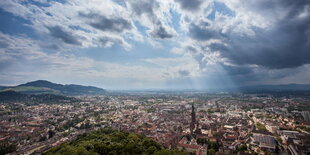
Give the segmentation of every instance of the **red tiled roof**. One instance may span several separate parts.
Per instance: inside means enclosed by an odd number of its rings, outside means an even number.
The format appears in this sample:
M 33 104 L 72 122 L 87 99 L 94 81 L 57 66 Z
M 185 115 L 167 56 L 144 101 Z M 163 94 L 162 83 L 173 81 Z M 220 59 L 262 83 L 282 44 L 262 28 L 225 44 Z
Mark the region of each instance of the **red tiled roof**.
M 177 144 L 181 147 L 194 149 L 198 149 L 201 147 L 199 145 L 185 144 L 181 143 Z

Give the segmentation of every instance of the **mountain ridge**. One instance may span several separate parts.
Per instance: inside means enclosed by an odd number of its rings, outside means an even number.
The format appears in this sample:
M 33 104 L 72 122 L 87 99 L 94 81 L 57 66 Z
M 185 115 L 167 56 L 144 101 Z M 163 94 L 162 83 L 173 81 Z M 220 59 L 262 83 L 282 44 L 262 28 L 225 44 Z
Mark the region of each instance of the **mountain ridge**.
M 49 81 L 43 80 L 37 80 L 35 81 L 27 82 L 27 83 L 9 87 L 0 87 L 0 91 L 14 91 L 23 93 L 28 94 L 54 94 L 71 96 L 86 95 L 101 95 L 107 92 L 106 91 L 106 90 L 97 87 L 91 86 L 86 86 L 74 84 L 66 84 L 66 85 L 54 83 Z

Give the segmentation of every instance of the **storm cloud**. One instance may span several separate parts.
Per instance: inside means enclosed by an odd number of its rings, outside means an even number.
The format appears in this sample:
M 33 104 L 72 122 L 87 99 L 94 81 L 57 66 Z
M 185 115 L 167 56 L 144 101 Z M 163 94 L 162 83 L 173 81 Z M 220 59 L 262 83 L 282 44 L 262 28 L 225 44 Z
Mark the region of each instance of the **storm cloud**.
M 289 12 L 283 17 L 267 28 L 251 27 L 251 31 L 254 32 L 254 35 L 246 35 L 229 31 L 225 31 L 217 29 L 213 29 L 213 27 L 202 25 L 205 23 L 193 24 L 189 27 L 189 36 L 195 40 L 202 41 L 208 41 L 211 39 L 219 39 L 225 44 L 215 43 L 208 46 L 213 51 L 219 51 L 222 57 L 227 59 L 232 63 L 238 65 L 257 65 L 273 69 L 291 68 L 301 66 L 310 63 L 310 10 L 310 5 L 306 1 L 308 0 L 300 0 L 298 1 L 287 1 L 283 2 L 275 1 L 278 3 L 268 1 L 258 2 L 256 3 L 259 10 L 264 10 L 266 11 L 261 13 L 264 15 L 273 13 L 270 11 L 280 7 L 285 10 L 289 10 Z M 252 6 L 252 3 L 247 5 Z

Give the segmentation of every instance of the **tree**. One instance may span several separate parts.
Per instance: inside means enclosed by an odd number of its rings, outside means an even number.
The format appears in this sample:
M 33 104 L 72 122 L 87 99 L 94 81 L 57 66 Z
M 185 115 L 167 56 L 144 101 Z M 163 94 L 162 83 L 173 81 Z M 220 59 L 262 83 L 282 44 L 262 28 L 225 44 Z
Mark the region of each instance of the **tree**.
M 208 149 L 207 154 L 210 155 L 215 155 L 216 151 L 213 149 Z
M 1 142 L 0 145 L 0 154 L 6 154 L 11 153 L 16 151 L 16 145 L 15 144 L 11 144 L 11 143 L 4 141 L 6 142 Z
M 208 140 L 205 138 L 198 138 L 197 141 L 198 144 L 201 145 L 208 144 Z
M 66 143 L 57 147 L 51 149 L 45 153 L 46 155 L 63 154 L 95 154 L 93 153 L 102 154 L 155 154 L 159 155 L 164 154 L 172 155 L 176 154 L 185 155 L 185 152 L 176 150 L 171 150 L 165 149 L 158 143 L 151 139 L 144 136 L 126 132 L 122 132 L 114 130 L 107 128 L 108 129 L 103 129 L 92 132 L 92 133 L 79 136 L 77 139 L 70 143 Z
M 219 144 L 216 142 L 208 141 L 208 148 L 212 149 L 216 151 L 218 151 L 219 147 Z
M 247 146 L 245 144 L 241 144 L 236 150 L 238 152 L 242 152 L 247 150 Z
M 48 137 L 51 138 L 56 134 L 55 131 L 51 130 L 49 130 L 48 133 Z

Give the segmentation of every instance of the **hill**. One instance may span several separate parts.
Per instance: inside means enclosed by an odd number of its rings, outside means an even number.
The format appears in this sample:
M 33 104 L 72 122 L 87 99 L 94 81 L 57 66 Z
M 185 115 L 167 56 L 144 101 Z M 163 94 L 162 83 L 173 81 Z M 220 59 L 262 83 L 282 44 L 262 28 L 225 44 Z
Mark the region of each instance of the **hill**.
M 171 150 L 163 148 L 160 144 L 151 139 L 144 136 L 120 131 L 116 131 L 108 128 L 104 128 L 106 129 L 101 129 L 93 132 L 87 135 L 80 136 L 80 137 L 72 142 L 63 144 L 59 146 L 55 147 L 51 149 L 45 153 L 42 154 L 47 155 L 60 155 L 69 154 L 73 155 L 84 154 L 93 155 L 100 154 L 104 154 L 108 155 L 113 154 L 138 154 L 171 155 L 176 155 L 174 154 L 182 155 L 186 155 L 186 153 L 181 151 L 175 150 Z
M 28 94 L 58 94 L 71 96 L 80 95 L 100 95 L 105 93 L 106 91 L 103 89 L 91 86 L 87 86 L 77 85 L 72 84 L 66 85 L 58 84 L 43 80 L 38 80 L 36 81 L 30 82 L 16 86 L 10 87 L 0 87 L 1 92 L 2 91 L 14 91 L 23 93 Z
M 72 97 L 68 97 L 59 95 L 51 94 L 43 94 L 35 95 L 23 94 L 18 92 L 12 91 L 3 91 L 5 92 L 0 92 L 0 104 L 1 102 L 8 103 L 23 102 L 32 104 L 33 103 L 63 103 L 76 102 L 79 100 L 77 99 Z

